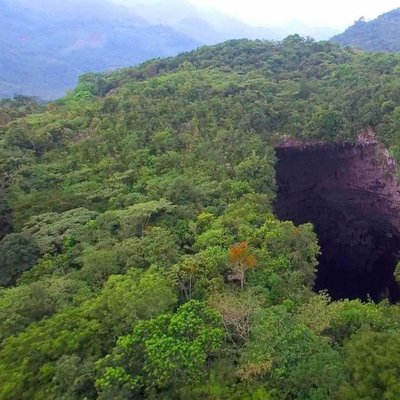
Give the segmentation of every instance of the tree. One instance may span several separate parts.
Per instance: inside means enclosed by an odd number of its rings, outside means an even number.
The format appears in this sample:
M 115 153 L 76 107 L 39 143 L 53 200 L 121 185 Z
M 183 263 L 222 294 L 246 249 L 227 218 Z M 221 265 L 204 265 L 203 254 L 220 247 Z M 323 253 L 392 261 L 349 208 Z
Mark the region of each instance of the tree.
M 96 217 L 98 213 L 82 208 L 77 208 L 61 213 L 47 213 L 34 216 L 24 225 L 23 231 L 33 236 L 38 244 L 42 253 L 61 253 L 64 248 L 65 241 L 78 232 L 78 229 L 84 226 L 90 221 Z
M 398 331 L 377 332 L 369 331 L 362 331 L 352 337 L 345 347 L 345 358 L 346 368 L 350 375 L 350 379 L 348 383 L 343 386 L 339 395 L 342 400 L 352 400 L 363 399 L 368 400 L 383 399 L 394 400 L 400 398 L 400 383 L 398 378 L 400 374 L 400 337 Z
M 119 260 L 118 254 L 114 248 L 108 249 L 98 249 L 91 247 L 85 248 L 85 250 L 81 258 L 82 264 L 82 268 L 74 274 L 81 279 L 86 281 L 89 285 L 95 289 L 100 289 L 111 275 L 119 274 L 127 270 Z
M 128 334 L 139 320 L 145 320 L 161 313 L 170 311 L 176 304 L 177 300 L 177 295 L 175 290 L 171 286 L 165 277 L 160 274 L 155 267 L 144 271 L 132 268 L 124 275 L 115 275 L 110 277 L 102 290 L 100 295 L 95 302 L 96 311 L 94 316 L 101 319 L 103 326 L 107 327 L 114 337 Z
M 278 391 L 277 399 L 313 399 L 318 400 L 335 399 L 338 390 L 344 379 L 340 356 L 335 350 L 331 348 L 326 338 L 320 337 L 315 334 L 301 322 L 297 320 L 296 315 L 290 309 L 290 304 L 275 306 L 260 310 L 257 314 L 250 329 L 250 338 L 242 353 L 238 373 L 241 379 L 251 381 L 263 380 Z
M 266 153 L 263 157 L 253 154 L 239 163 L 236 168 L 236 172 L 237 180 L 240 181 L 248 182 L 251 187 L 258 193 L 263 193 L 271 196 L 275 189 L 275 172 L 274 167 L 275 157 L 271 148 L 266 148 Z
M 86 369 L 91 370 L 95 361 L 112 350 L 116 339 L 120 335 L 128 334 L 139 320 L 149 318 L 170 311 L 171 307 L 176 301 L 176 295 L 165 279 L 155 269 L 146 271 L 132 270 L 125 276 L 112 276 L 97 297 L 88 300 L 75 307 L 68 307 L 64 310 L 29 326 L 24 331 L 5 340 L 0 351 L 0 382 L 0 398 L 6 400 L 20 399 L 25 400 L 47 398 L 48 393 L 55 390 L 54 385 L 66 384 L 66 374 L 60 370 L 62 363 L 76 364 L 78 358 L 82 366 L 80 376 L 86 376 Z M 80 398 L 84 398 L 94 391 L 94 380 L 90 376 L 85 378 L 85 386 L 80 388 L 82 381 L 69 382 L 71 391 L 80 390 Z M 65 386 L 56 390 L 66 391 Z M 182 319 L 179 323 L 184 324 Z
M 226 228 L 219 226 L 213 226 L 213 227 L 203 232 L 197 237 L 193 247 L 197 250 L 204 250 L 211 247 L 227 247 L 231 245 L 234 239 L 230 232 Z
M 265 301 L 265 299 L 261 296 L 248 290 L 240 290 L 242 291 L 220 292 L 212 294 L 208 300 L 209 304 L 220 313 L 225 330 L 228 337 L 234 345 L 242 345 L 247 342 L 250 332 L 250 328 L 253 318 L 257 311 L 259 311 Z
M 21 332 L 29 326 L 32 322 L 41 320 L 42 318 L 71 307 L 77 306 L 81 303 L 89 298 L 92 294 L 87 286 L 83 281 L 71 279 L 70 277 L 63 276 L 49 278 L 45 277 L 40 281 L 1 290 L 0 291 L 0 343 L 9 336 L 15 335 Z
M 136 237 L 124 240 L 118 244 L 115 248 L 122 262 L 128 267 L 145 268 L 154 265 L 164 268 L 170 267 L 178 261 L 180 253 L 180 250 L 177 244 L 177 239 L 175 235 L 167 229 L 160 227 L 149 227 L 141 237 Z
M 97 356 L 103 347 L 105 333 L 101 328 L 101 322 L 90 317 L 90 303 L 78 307 L 69 309 L 57 314 L 53 317 L 31 325 L 23 332 L 7 339 L 4 343 L 0 353 L 1 360 L 0 371 L 0 379 L 2 383 L 0 390 L 0 398 L 6 400 L 20 399 L 25 400 L 37 398 L 47 398 L 46 393 L 50 391 L 52 386 L 52 380 L 56 372 L 55 368 L 58 360 L 65 354 L 76 354 L 83 357 Z
M 244 288 L 245 281 L 246 277 L 246 272 L 252 269 L 257 265 L 257 261 L 255 257 L 251 252 L 248 246 L 246 240 L 238 245 L 232 246 L 229 252 L 229 257 L 230 267 L 233 274 L 229 276 L 229 280 L 234 281 L 239 281 L 242 289 Z
M 132 334 L 119 339 L 114 352 L 99 362 L 99 367 L 102 373 L 95 383 L 101 394 L 100 398 L 110 398 L 110 394 L 123 393 L 128 398 L 143 391 L 150 392 L 154 389 L 160 389 L 172 387 L 179 388 L 180 384 L 196 380 L 204 374 L 204 369 L 209 358 L 219 353 L 224 335 L 220 327 L 218 314 L 200 302 L 192 300 L 180 307 L 176 314 L 165 314 L 148 321 L 140 322 L 135 328 Z
M 39 256 L 39 249 L 35 241 L 31 235 L 27 234 L 14 233 L 6 236 L 0 243 L 0 285 L 5 286 L 15 283 L 19 275 L 33 267 Z
M 316 234 L 313 230 L 313 226 L 309 223 L 298 226 L 289 221 L 279 222 L 273 217 L 268 217 L 266 221 L 256 234 L 254 244 L 258 247 L 268 250 L 269 255 L 276 259 L 283 258 L 289 261 L 290 272 L 298 276 L 299 284 L 312 289 L 314 284 L 315 279 L 316 267 L 318 263 L 317 257 L 320 251 Z
M 187 301 L 192 300 L 193 287 L 195 283 L 198 272 L 199 267 L 196 261 L 193 257 L 186 257 L 179 263 L 173 266 L 169 272 L 168 275 L 175 285 L 179 287 L 181 295 Z
M 166 213 L 172 212 L 175 208 L 171 203 L 164 199 L 135 204 L 125 209 L 119 210 L 110 210 L 99 216 L 96 220 L 96 229 L 107 231 L 114 236 L 118 236 L 122 238 L 129 238 L 139 236 L 143 236 L 152 217 Z

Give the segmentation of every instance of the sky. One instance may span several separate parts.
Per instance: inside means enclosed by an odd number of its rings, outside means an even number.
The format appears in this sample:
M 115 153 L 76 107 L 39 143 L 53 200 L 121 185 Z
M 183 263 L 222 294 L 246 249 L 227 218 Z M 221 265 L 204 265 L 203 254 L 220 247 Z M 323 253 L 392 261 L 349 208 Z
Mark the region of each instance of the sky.
M 362 16 L 371 19 L 387 11 L 400 7 L 400 0 L 336 0 L 330 1 L 314 0 L 216 0 L 192 0 L 192 2 L 201 5 L 212 6 L 220 10 L 240 18 L 251 24 L 264 24 L 283 25 L 288 23 L 292 20 L 296 20 L 309 25 L 318 26 L 327 26 L 338 27 L 347 26 L 351 24 Z
M 345 28 L 353 24 L 353 22 L 363 16 L 368 19 L 372 19 L 385 12 L 400 7 L 400 0 L 332 0 L 328 1 L 318 0 L 204 0 L 190 0 L 191 3 L 201 6 L 208 6 L 219 10 L 225 13 L 238 18 L 251 25 L 270 26 L 284 26 L 289 24 L 293 21 L 300 22 L 309 25 L 320 27 Z M 124 0 L 125 4 L 130 1 L 133 3 L 148 3 L 153 4 L 158 0 Z M 162 0 L 167 2 L 170 0 Z

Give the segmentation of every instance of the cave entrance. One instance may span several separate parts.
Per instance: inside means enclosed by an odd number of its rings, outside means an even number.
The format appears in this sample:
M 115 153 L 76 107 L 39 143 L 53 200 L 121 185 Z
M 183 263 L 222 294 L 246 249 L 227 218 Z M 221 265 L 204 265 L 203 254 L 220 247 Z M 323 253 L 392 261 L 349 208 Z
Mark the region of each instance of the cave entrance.
M 379 301 L 387 297 L 393 302 L 400 300 L 400 292 L 393 275 L 397 263 L 400 258 L 400 194 L 396 176 L 396 164 L 383 146 L 375 141 L 364 141 L 360 140 L 355 143 L 285 143 L 276 148 L 277 159 L 276 172 L 278 188 L 275 209 L 277 216 L 283 220 L 291 220 L 296 224 L 312 222 L 318 235 L 321 252 L 315 288 L 318 291 L 327 289 L 333 299 L 347 298 Z

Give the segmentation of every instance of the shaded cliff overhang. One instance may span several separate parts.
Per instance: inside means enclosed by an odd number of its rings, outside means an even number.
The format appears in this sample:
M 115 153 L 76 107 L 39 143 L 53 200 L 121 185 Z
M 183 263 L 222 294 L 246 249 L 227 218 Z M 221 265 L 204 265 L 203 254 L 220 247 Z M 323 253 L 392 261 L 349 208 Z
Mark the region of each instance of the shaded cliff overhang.
M 297 224 L 308 222 L 313 223 L 319 238 L 322 253 L 320 257 L 316 286 L 317 290 L 327 289 L 333 298 L 371 298 L 376 300 L 389 296 L 393 302 L 399 298 L 399 292 L 393 274 L 400 253 L 400 195 L 397 177 L 396 163 L 382 144 L 376 141 L 371 133 L 367 131 L 358 137 L 358 141 L 329 143 L 286 140 L 276 147 L 277 161 L 276 167 L 278 190 L 275 210 L 280 219 L 293 221 Z

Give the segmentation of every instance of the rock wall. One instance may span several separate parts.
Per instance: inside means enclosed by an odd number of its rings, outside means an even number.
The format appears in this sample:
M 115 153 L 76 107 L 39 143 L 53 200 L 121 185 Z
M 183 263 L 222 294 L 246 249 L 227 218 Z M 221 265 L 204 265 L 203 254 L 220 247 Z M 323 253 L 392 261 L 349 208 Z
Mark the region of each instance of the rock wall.
M 297 224 L 312 222 L 319 237 L 321 249 L 320 263 L 316 285 L 317 290 L 327 289 L 333 298 L 371 298 L 378 300 L 384 297 L 389 297 L 394 301 L 399 298 L 399 290 L 393 278 L 395 266 L 400 256 L 400 189 L 398 185 L 396 163 L 382 144 L 378 143 L 370 132 L 366 130 L 355 143 L 346 142 L 330 143 L 285 141 L 276 147 L 278 161 L 276 166 L 278 190 L 275 208 L 279 218 L 292 220 Z

